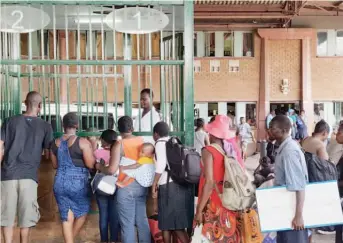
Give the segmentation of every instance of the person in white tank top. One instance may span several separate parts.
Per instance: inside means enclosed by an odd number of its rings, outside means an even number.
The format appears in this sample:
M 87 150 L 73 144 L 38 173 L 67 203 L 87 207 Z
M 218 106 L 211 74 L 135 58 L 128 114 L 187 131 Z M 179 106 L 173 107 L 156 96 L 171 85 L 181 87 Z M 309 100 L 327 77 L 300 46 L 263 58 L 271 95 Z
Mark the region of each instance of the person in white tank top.
M 205 132 L 204 127 L 205 124 L 204 119 L 200 118 L 197 118 L 195 122 L 196 127 L 195 131 L 194 140 L 194 145 L 196 150 L 200 155 L 201 153 L 202 148 L 210 144 L 209 141 L 209 137 L 207 133 Z

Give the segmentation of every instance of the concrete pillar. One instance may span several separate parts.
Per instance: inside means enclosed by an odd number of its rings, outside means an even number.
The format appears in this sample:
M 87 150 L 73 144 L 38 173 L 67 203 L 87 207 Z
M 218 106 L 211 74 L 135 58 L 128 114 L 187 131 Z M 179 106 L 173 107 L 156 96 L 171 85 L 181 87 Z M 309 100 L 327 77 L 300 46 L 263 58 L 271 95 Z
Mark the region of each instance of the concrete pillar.
M 335 56 L 336 52 L 336 31 L 333 29 L 329 29 L 327 32 L 327 56 Z
M 205 55 L 205 33 L 202 31 L 196 32 L 197 34 L 196 44 L 197 46 L 196 45 L 197 51 L 197 57 L 204 57 Z
M 227 103 L 225 102 L 218 102 L 218 115 L 227 115 Z
M 235 120 L 236 118 L 235 124 L 239 124 L 240 122 L 240 117 L 245 117 L 246 115 L 246 102 L 236 102 L 235 107 Z
M 302 88 L 301 92 L 302 92 L 301 108 L 306 111 L 305 112 L 307 117 L 308 125 L 307 123 L 308 129 L 308 133 L 311 134 L 314 128 L 314 106 L 312 98 L 312 91 L 311 70 L 311 40 L 308 36 L 307 38 L 302 39 Z
M 206 123 L 207 123 L 209 119 L 208 114 L 208 103 L 199 103 L 197 104 L 199 108 L 199 118 L 200 118 L 204 119 Z
M 224 32 L 222 31 L 216 31 L 215 34 L 215 57 L 223 57 L 224 55 Z
M 270 80 L 269 73 L 268 75 L 269 71 L 268 69 L 270 60 L 269 59 L 269 40 L 266 38 L 262 38 L 261 49 L 261 62 L 260 67 L 261 71 L 260 74 L 259 97 L 258 107 L 257 120 L 257 126 L 258 130 L 257 137 L 258 140 L 263 139 L 265 139 L 267 135 L 266 130 L 266 125 L 265 120 L 267 115 L 268 115 L 270 108 L 270 100 L 269 78 Z
M 234 31 L 234 57 L 242 57 L 243 55 L 243 32 L 241 31 Z

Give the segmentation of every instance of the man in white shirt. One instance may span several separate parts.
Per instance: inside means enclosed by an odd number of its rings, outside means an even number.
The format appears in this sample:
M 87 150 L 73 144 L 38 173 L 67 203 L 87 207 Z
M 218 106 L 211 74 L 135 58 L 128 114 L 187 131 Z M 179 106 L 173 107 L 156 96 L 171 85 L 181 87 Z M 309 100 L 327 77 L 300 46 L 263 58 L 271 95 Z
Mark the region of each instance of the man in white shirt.
M 266 123 L 267 129 L 269 129 L 269 125 L 271 121 L 275 116 L 275 110 L 272 110 L 269 115 L 268 115 L 266 119 Z
M 152 132 L 152 128 L 156 125 L 155 124 L 161 121 L 161 117 L 159 113 L 158 113 L 153 105 L 153 93 L 150 89 L 146 88 L 148 89 L 143 89 L 140 94 L 140 100 L 142 109 L 141 116 L 137 119 L 135 120 L 134 129 L 135 132 Z M 145 142 L 149 142 L 154 144 L 154 140 L 153 140 L 152 136 L 144 136 L 144 138 Z

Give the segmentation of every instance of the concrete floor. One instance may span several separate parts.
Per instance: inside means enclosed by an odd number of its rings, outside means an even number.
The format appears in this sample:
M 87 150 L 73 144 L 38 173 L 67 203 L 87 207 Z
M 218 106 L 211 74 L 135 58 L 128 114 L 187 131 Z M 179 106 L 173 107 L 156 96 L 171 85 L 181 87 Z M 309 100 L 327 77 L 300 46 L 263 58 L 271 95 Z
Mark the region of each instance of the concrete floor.
M 31 231 L 31 242 L 36 243 L 62 243 L 63 241 L 61 228 L 61 224 L 58 222 L 41 222 Z M 99 234 L 98 225 L 98 214 L 90 214 L 89 217 L 76 242 L 79 243 L 98 243 L 100 238 Z M 312 243 L 334 243 L 334 235 L 321 235 L 315 234 L 313 238 Z M 246 162 L 246 165 L 249 171 L 254 171 L 258 164 L 259 155 L 254 155 L 256 156 L 249 157 Z M 16 229 L 16 236 L 14 241 L 15 243 L 19 242 L 19 233 Z

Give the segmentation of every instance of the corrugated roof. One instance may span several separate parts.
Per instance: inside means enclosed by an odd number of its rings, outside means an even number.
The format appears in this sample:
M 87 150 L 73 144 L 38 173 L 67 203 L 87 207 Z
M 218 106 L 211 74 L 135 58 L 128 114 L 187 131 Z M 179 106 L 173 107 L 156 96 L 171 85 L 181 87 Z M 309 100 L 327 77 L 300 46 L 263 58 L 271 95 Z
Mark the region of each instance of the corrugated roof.
M 242 5 L 255 4 L 268 5 L 277 4 L 281 4 L 286 2 L 286 0 L 195 0 L 195 3 L 198 4 L 202 4 L 221 5 Z

